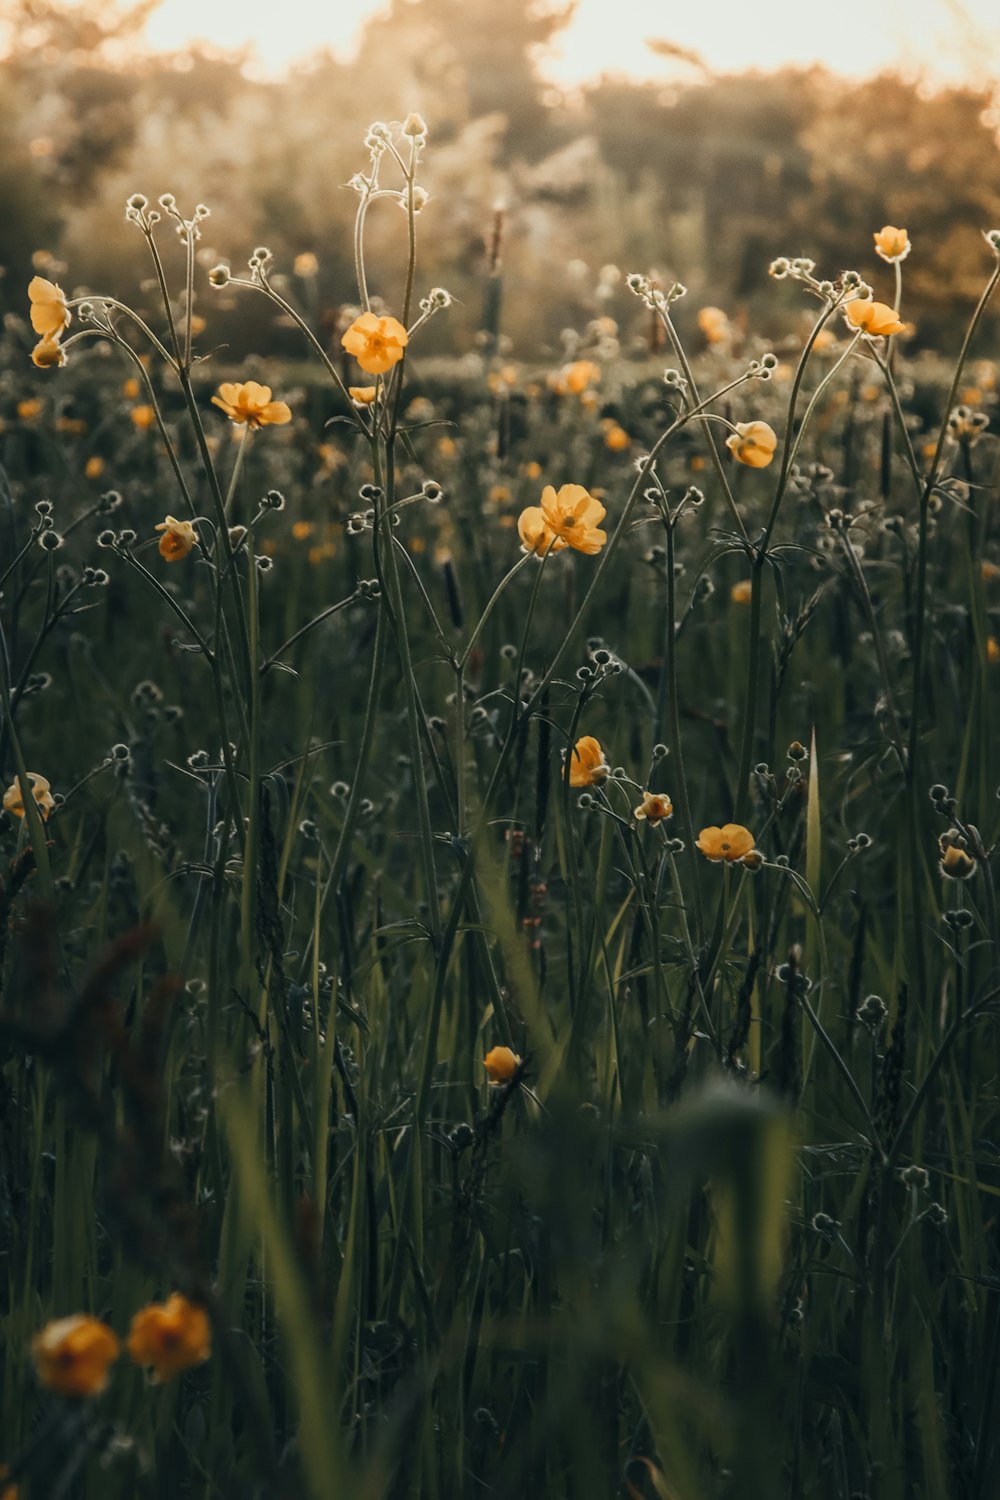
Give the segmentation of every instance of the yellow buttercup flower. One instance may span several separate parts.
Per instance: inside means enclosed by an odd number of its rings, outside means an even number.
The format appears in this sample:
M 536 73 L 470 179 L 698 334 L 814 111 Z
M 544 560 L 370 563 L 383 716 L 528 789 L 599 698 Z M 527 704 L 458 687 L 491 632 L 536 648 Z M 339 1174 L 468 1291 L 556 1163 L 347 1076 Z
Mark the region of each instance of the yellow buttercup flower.
M 55 807 L 55 802 L 51 792 L 50 782 L 42 775 L 28 771 L 27 776 L 31 786 L 32 794 L 44 821 Z M 4 809 L 19 818 L 24 818 L 25 814 L 20 782 L 17 777 L 5 791 L 2 804 Z
M 158 546 L 161 555 L 169 564 L 178 561 L 187 556 L 199 540 L 193 523 L 167 515 L 164 521 L 156 525 L 154 529 L 162 534 Z
M 309 279 L 314 277 L 318 274 L 319 266 L 318 258 L 313 252 L 307 251 L 295 256 L 293 264 L 294 274 L 304 279 Z
M 86 1315 L 77 1314 L 49 1323 L 32 1340 L 32 1355 L 40 1383 L 60 1396 L 87 1397 L 98 1395 L 107 1387 L 109 1366 L 119 1358 L 120 1346 L 118 1338 L 102 1321 Z
M 155 424 L 156 418 L 155 408 L 148 404 L 141 404 L 132 408 L 130 412 L 130 418 L 134 426 L 141 431 L 149 430 Z
M 94 480 L 98 478 L 102 475 L 104 468 L 104 459 L 99 455 L 93 455 L 87 459 L 84 470 L 85 477 L 90 480 Z
M 582 395 L 590 385 L 599 381 L 601 374 L 600 367 L 590 360 L 578 360 L 565 365 L 553 379 L 552 384 L 560 394 L 571 394 Z
M 902 332 L 906 328 L 894 309 L 886 304 L 865 298 L 854 300 L 846 304 L 844 311 L 848 321 L 853 327 L 871 336 L 885 337 Z
M 64 366 L 66 362 L 66 355 L 59 341 L 58 334 L 45 334 L 31 352 L 31 359 L 34 365 L 41 369 L 56 368 Z
M 153 1369 L 153 1383 L 163 1383 L 172 1379 L 185 1370 L 207 1361 L 211 1354 L 211 1330 L 206 1312 L 179 1293 L 173 1293 L 164 1304 L 151 1304 L 139 1310 L 132 1319 L 126 1346 L 133 1363 Z
M 649 791 L 645 791 L 640 805 L 633 810 L 633 817 L 640 822 L 645 821 L 652 827 L 672 816 L 673 810 L 670 798 L 663 794 L 655 794 Z
M 751 602 L 752 596 L 752 582 L 749 580 L 740 580 L 731 587 L 730 594 L 730 598 L 733 603 L 740 604 L 747 604 Z
M 42 401 L 37 398 L 26 398 L 18 402 L 16 410 L 19 418 L 25 422 L 34 422 L 42 411 Z
M 725 312 L 720 307 L 708 306 L 700 309 L 697 320 L 699 329 L 709 343 L 714 344 L 726 342 L 732 335 L 732 326 Z
M 901 261 L 909 254 L 911 246 L 906 229 L 887 225 L 873 235 L 876 252 L 881 258 L 889 263 L 896 263 Z
M 286 403 L 272 400 L 272 389 L 253 380 L 243 383 L 224 382 L 220 385 L 218 393 L 210 399 L 218 406 L 234 424 L 241 425 L 245 424 L 253 431 L 265 425 L 284 425 L 292 420 L 292 412 Z
M 58 285 L 40 276 L 34 276 L 29 284 L 30 320 L 33 330 L 43 338 L 48 336 L 56 339 L 71 322 L 71 313 L 64 293 Z
M 373 404 L 376 398 L 377 386 L 369 386 L 361 387 L 349 386 L 348 393 L 352 403 L 358 406 L 367 406 Z
M 610 451 L 619 452 L 627 450 L 631 444 L 631 439 L 625 430 L 616 423 L 612 422 L 606 429 L 604 439 L 605 445 Z
M 391 316 L 377 317 L 369 311 L 357 318 L 342 336 L 341 342 L 344 349 L 355 358 L 361 369 L 370 374 L 384 374 L 402 359 L 408 342 L 408 333 L 401 323 Z
M 484 1066 L 486 1070 L 488 1079 L 491 1084 L 498 1084 L 508 1082 L 514 1075 L 522 1060 L 509 1046 L 498 1046 L 491 1049 L 484 1059 Z
M 1000 644 L 994 637 L 990 636 L 987 641 L 987 659 L 990 665 L 995 665 L 1000 662 Z
M 591 736 L 582 736 L 576 743 L 573 749 L 570 762 L 569 785 L 574 788 L 581 788 L 601 784 L 610 773 L 610 768 L 606 762 L 602 748 L 598 740 Z
M 771 464 L 778 439 L 770 425 L 762 421 L 753 421 L 749 423 L 736 423 L 734 432 L 727 440 L 726 445 L 738 461 L 752 468 L 762 468 Z
M 709 860 L 732 862 L 741 860 L 754 849 L 754 835 L 742 825 L 726 824 L 721 827 L 713 826 L 702 829 L 696 842 L 696 846 Z
M 606 514 L 606 508 L 581 485 L 563 485 L 557 493 L 552 485 L 544 486 L 539 507 L 526 507 L 518 520 L 518 530 L 525 550 L 541 556 L 549 552 L 557 552 L 567 546 L 592 556 L 604 546 L 608 536 L 598 526 Z

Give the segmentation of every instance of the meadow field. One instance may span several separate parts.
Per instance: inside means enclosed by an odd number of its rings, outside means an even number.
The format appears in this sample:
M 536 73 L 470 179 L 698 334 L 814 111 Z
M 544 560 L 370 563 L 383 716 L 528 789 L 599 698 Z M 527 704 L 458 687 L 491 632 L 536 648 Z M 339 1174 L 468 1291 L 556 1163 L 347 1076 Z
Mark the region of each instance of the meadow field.
M 475 347 L 448 350 L 453 298 L 421 271 L 421 174 L 434 134 L 416 114 L 359 132 L 351 283 L 332 329 L 316 317 L 315 255 L 286 262 L 210 223 L 225 263 L 199 256 L 208 209 L 150 188 L 124 203 L 133 256 L 115 283 L 88 286 L 42 251 L 28 284 L 10 286 L 0 352 L 0 1455 L 1 1500 L 521 1500 L 989 1500 L 997 1495 L 1000 1349 L 1000 934 L 993 859 L 1000 826 L 1000 555 L 994 293 L 1000 274 L 1000 231 L 981 223 L 979 301 L 927 346 L 907 320 L 907 277 L 937 250 L 919 225 L 870 224 L 846 269 L 783 256 L 758 274 L 783 330 L 704 304 L 638 266 L 604 267 L 602 311 L 564 332 L 558 359 L 514 359 L 505 340 L 504 221 L 497 211 Z M 212 328 L 220 306 L 264 331 L 257 351 L 238 359 Z M 396 265 L 372 276 L 365 245 L 373 224 L 390 225 Z

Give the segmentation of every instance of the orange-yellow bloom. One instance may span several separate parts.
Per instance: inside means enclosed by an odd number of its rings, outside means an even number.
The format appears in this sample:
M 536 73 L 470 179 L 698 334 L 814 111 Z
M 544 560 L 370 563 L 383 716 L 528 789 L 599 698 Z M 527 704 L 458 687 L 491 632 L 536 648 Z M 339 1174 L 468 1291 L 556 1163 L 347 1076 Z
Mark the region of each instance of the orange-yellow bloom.
M 522 1060 L 509 1046 L 498 1046 L 491 1049 L 483 1060 L 489 1082 L 493 1084 L 499 1084 L 509 1081 L 514 1075 Z
M 363 387 L 349 386 L 348 391 L 352 403 L 358 406 L 365 406 L 373 404 L 376 398 L 377 386 L 367 386 Z
M 544 486 L 539 507 L 528 507 L 522 512 L 518 522 L 518 531 L 525 549 L 540 556 L 561 550 L 567 545 L 588 555 L 595 555 L 607 541 L 607 535 L 598 528 L 606 513 L 605 507 L 581 485 L 563 485 L 557 493 L 552 485 Z
M 655 826 L 662 821 L 671 817 L 674 809 L 668 795 L 644 791 L 642 803 L 633 810 L 633 816 L 638 821 L 645 821 L 651 826 Z
M 247 424 L 252 431 L 264 425 L 282 425 L 291 421 L 292 414 L 287 404 L 280 401 L 273 401 L 271 388 L 252 380 L 244 383 L 225 382 L 220 385 L 218 394 L 211 398 L 233 423 L 238 425 Z
M 994 637 L 990 636 L 987 641 L 987 660 L 991 665 L 995 665 L 1000 662 L 1000 644 Z
M 9 1465 L 4 1464 L 0 1464 L 0 1500 L 19 1500 L 20 1493 L 19 1486 L 15 1484 L 6 1484 L 5 1482 L 10 1473 Z
M 600 367 L 590 360 L 578 360 L 568 364 L 559 371 L 552 382 L 555 389 L 561 394 L 571 394 L 582 395 L 591 384 L 599 381 L 601 374 Z
M 754 836 L 743 825 L 727 824 L 721 827 L 713 826 L 702 829 L 696 842 L 696 846 L 709 860 L 734 862 L 742 859 L 754 849 Z
M 605 446 L 613 452 L 625 451 L 630 447 L 631 439 L 627 433 L 619 424 L 612 422 L 606 429 L 604 438 Z
M 130 412 L 130 418 L 134 426 L 141 431 L 149 430 L 155 424 L 156 416 L 154 408 L 148 404 L 141 404 L 132 408 Z
M 906 229 L 887 225 L 873 235 L 876 252 L 882 259 L 890 263 L 900 262 L 909 254 L 911 247 Z
M 726 445 L 737 460 L 750 467 L 761 468 L 768 466 L 773 458 L 778 439 L 772 428 L 764 421 L 753 421 L 749 423 L 736 423 L 734 432 L 727 440 Z
M 39 1380 L 47 1389 L 64 1396 L 87 1397 L 99 1394 L 107 1387 L 109 1366 L 118 1359 L 120 1352 L 119 1340 L 109 1327 L 97 1319 L 86 1315 L 77 1314 L 47 1324 L 32 1340 L 32 1354 Z
M 699 310 L 697 322 L 699 329 L 709 343 L 715 344 L 727 341 L 732 336 L 732 326 L 726 314 L 722 309 L 712 306 L 707 306 Z
M 104 459 L 99 455 L 93 455 L 87 459 L 84 470 L 85 477 L 90 480 L 94 480 L 100 477 L 104 469 Z
M 898 316 L 895 310 L 886 304 L 865 298 L 854 300 L 846 304 L 845 311 L 848 322 L 854 327 L 871 336 L 888 336 L 902 332 L 905 326 Z
M 741 580 L 731 586 L 730 597 L 732 602 L 738 604 L 747 604 L 751 602 L 752 596 L 752 582 L 749 580 Z
M 569 783 L 571 787 L 580 788 L 601 784 L 607 777 L 610 771 L 601 746 L 597 739 L 591 736 L 584 736 L 577 741 L 572 752 L 570 763 Z
M 57 339 L 71 321 L 71 315 L 64 292 L 58 285 L 40 276 L 34 276 L 28 286 L 31 327 L 44 339 L 47 335 Z
M 342 336 L 341 342 L 344 349 L 356 359 L 361 369 L 370 374 L 384 374 L 403 358 L 404 351 L 408 343 L 408 333 L 401 323 L 391 316 L 377 317 L 368 311 L 356 319 Z
M 29 771 L 26 776 L 31 784 L 32 795 L 40 811 L 43 821 L 47 821 L 49 815 L 56 805 L 51 793 L 50 782 L 42 775 Z M 20 782 L 17 777 L 5 791 L 2 804 L 4 809 L 19 818 L 24 818 L 25 814 Z
M 190 521 L 180 520 L 168 515 L 164 521 L 156 525 L 154 529 L 162 534 L 158 546 L 159 554 L 169 563 L 179 561 L 188 555 L 199 540 L 193 525 Z
M 139 1310 L 132 1319 L 126 1347 L 133 1363 L 152 1368 L 154 1384 L 169 1381 L 185 1370 L 207 1361 L 211 1353 L 211 1330 L 206 1312 L 179 1293 L 173 1293 L 164 1304 L 151 1304 Z
M 34 365 L 41 369 L 56 368 L 65 365 L 66 361 L 65 352 L 60 344 L 58 334 L 45 334 L 31 352 L 31 359 Z

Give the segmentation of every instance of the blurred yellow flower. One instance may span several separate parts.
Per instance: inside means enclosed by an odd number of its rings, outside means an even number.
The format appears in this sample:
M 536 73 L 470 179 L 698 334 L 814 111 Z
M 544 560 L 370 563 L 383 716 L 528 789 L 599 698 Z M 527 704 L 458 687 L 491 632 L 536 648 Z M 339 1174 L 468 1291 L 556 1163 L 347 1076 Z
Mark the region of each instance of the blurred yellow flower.
M 573 749 L 570 762 L 569 783 L 571 787 L 582 788 L 603 783 L 611 771 L 605 759 L 603 750 L 598 740 L 591 736 L 582 736 L 576 743 Z
M 10 1473 L 9 1465 L 4 1464 L 0 1464 L 0 1496 L 0 1500 L 19 1500 L 20 1493 L 19 1486 L 15 1484 L 5 1484 L 4 1482 Z
M 569 484 L 562 486 L 557 493 L 552 485 L 544 486 L 539 507 L 526 507 L 519 517 L 518 530 L 525 550 L 542 556 L 549 552 L 557 552 L 568 546 L 589 555 L 598 553 L 607 540 L 606 533 L 598 528 L 606 513 L 605 507 L 582 486 Z
M 28 771 L 27 776 L 31 784 L 32 794 L 41 814 L 43 821 L 47 821 L 49 815 L 56 805 L 51 792 L 50 783 L 44 776 Z M 24 818 L 25 814 L 20 782 L 16 777 L 10 786 L 6 789 L 2 804 L 4 809 L 19 818 Z
M 168 514 L 164 521 L 156 525 L 154 529 L 162 534 L 158 546 L 161 556 L 169 563 L 179 561 L 189 554 L 198 541 L 198 536 L 191 521 L 179 520 Z
M 127 399 L 132 400 L 136 399 L 140 393 L 140 381 L 135 377 L 129 377 L 123 382 L 122 389 L 123 394 Z
M 350 386 L 348 392 L 352 402 L 358 406 L 364 406 L 371 405 L 376 400 L 377 386 L 358 387 Z
M 507 1082 L 513 1077 L 522 1060 L 509 1046 L 498 1046 L 493 1048 L 487 1053 L 483 1064 L 486 1070 L 488 1079 L 491 1084 L 498 1084 Z
M 734 604 L 749 604 L 753 596 L 753 585 L 748 578 L 741 578 L 739 583 L 734 583 L 728 594 Z
M 132 1319 L 126 1347 L 133 1362 L 141 1366 L 152 1368 L 154 1384 L 169 1381 L 187 1369 L 207 1361 L 211 1354 L 211 1330 L 206 1312 L 179 1293 L 173 1293 L 164 1304 L 151 1304 L 139 1310 Z
M 65 295 L 57 284 L 36 275 L 29 283 L 30 320 L 33 330 L 41 336 L 58 337 L 71 321 L 71 315 Z
M 292 535 L 295 540 L 306 540 L 312 533 L 314 529 L 312 522 L 304 520 L 297 520 L 292 527 Z
M 98 1395 L 107 1387 L 109 1366 L 118 1359 L 120 1352 L 119 1339 L 103 1322 L 82 1313 L 48 1323 L 32 1340 L 32 1356 L 40 1382 L 48 1389 L 60 1395 L 75 1397 L 86 1397 Z
M 94 480 L 100 477 L 104 469 L 104 459 L 98 455 L 93 455 L 86 460 L 84 472 L 86 478 L 90 480 Z
M 987 659 L 990 665 L 995 665 L 1000 663 L 1000 644 L 994 637 L 990 636 L 987 641 Z
M 888 336 L 902 332 L 905 326 L 893 308 L 883 303 L 866 298 L 854 300 L 846 304 L 844 311 L 848 321 L 855 328 L 871 336 Z
M 753 421 L 749 423 L 736 423 L 734 432 L 727 440 L 726 445 L 738 461 L 752 468 L 762 468 L 771 464 L 778 439 L 772 428 L 767 423 L 760 421 Z
M 732 336 L 732 326 L 727 316 L 723 310 L 714 306 L 707 306 L 699 310 L 697 321 L 699 329 L 708 342 L 713 344 L 725 342 Z
M 151 428 L 156 422 L 156 414 L 154 408 L 148 404 L 141 404 L 132 408 L 130 412 L 130 418 L 134 426 L 141 431 L 145 431 Z
M 384 374 L 402 359 L 408 342 L 408 333 L 401 323 L 391 316 L 377 317 L 368 311 L 355 320 L 343 335 L 341 342 L 345 350 L 356 359 L 361 369 L 370 374 Z
M 27 398 L 18 402 L 16 410 L 19 418 L 24 421 L 29 422 L 36 420 L 42 409 L 42 401 L 38 398 Z
M 606 448 L 614 452 L 626 451 L 631 445 L 631 439 L 625 430 L 616 423 L 611 423 L 606 430 L 604 440 Z
M 282 425 L 291 421 L 292 413 L 287 404 L 280 401 L 273 401 L 271 388 L 252 380 L 244 383 L 225 382 L 220 385 L 218 395 L 214 395 L 211 399 L 235 425 L 245 424 L 253 431 L 264 425 Z
M 994 563 L 985 559 L 981 564 L 981 576 L 984 581 L 990 582 L 1000 577 L 1000 568 Z
M 754 848 L 754 836 L 743 825 L 727 824 L 721 827 L 713 826 L 702 829 L 696 842 L 696 846 L 709 860 L 732 862 L 740 860 Z
M 309 279 L 314 277 L 318 274 L 319 264 L 317 256 L 312 252 L 306 251 L 295 256 L 293 264 L 294 274 L 304 279 Z
M 645 791 L 640 805 L 633 810 L 633 816 L 638 821 L 645 821 L 651 826 L 655 826 L 662 821 L 671 817 L 673 812 L 673 808 L 670 798 L 664 794 L 655 794 L 649 791 Z
M 887 225 L 873 235 L 877 255 L 890 264 L 902 261 L 909 253 L 911 246 L 906 229 Z
M 45 334 L 31 352 L 31 359 L 34 365 L 41 369 L 56 368 L 64 366 L 66 362 L 66 355 L 59 341 L 58 334 Z

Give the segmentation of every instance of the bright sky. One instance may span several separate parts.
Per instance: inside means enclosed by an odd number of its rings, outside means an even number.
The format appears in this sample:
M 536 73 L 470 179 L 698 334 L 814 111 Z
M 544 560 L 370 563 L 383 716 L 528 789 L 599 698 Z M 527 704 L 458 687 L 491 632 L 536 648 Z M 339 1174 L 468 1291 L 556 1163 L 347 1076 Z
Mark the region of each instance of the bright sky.
M 860 76 L 892 65 L 925 69 L 937 80 L 991 81 L 1000 71 L 1000 6 L 993 0 L 787 0 L 579 0 L 577 14 L 544 70 L 556 82 L 572 85 L 610 70 L 638 77 L 663 77 L 669 66 L 650 52 L 644 42 L 659 37 L 698 53 L 712 70 L 727 71 L 820 61 L 837 72 Z M 214 5 L 203 0 L 165 0 L 147 26 L 147 38 L 156 48 L 179 49 L 195 37 L 228 48 L 251 44 L 265 72 L 275 72 L 322 45 L 347 56 L 364 20 L 381 8 L 380 0 L 245 0 L 236 5 Z

